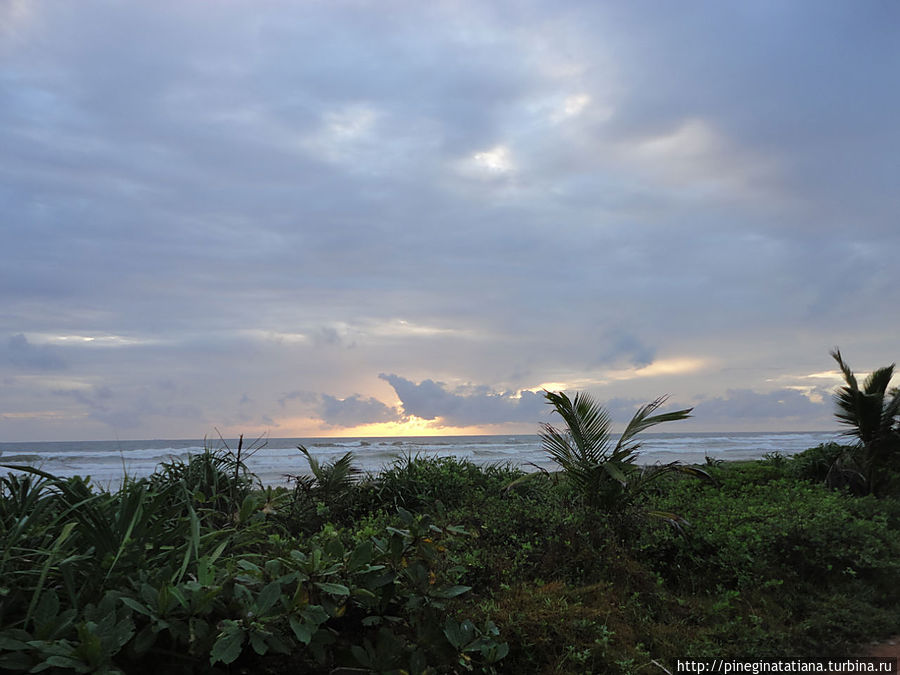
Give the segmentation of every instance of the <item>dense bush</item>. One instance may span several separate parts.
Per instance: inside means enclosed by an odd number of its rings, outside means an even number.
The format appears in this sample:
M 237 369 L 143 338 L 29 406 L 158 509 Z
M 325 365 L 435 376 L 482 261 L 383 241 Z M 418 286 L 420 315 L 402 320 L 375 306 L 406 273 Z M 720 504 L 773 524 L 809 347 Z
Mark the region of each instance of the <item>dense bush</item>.
M 217 672 L 223 665 L 252 662 L 279 653 L 305 672 L 328 672 L 337 665 L 362 666 L 378 672 L 444 670 L 463 664 L 488 671 L 507 651 L 494 625 L 457 619 L 450 605 L 471 589 L 455 582 L 461 571 L 446 561 L 447 544 L 465 532 L 448 525 L 435 525 L 427 515 L 397 510 L 394 524 L 375 533 L 351 532 L 343 536 L 331 524 L 300 540 L 284 533 L 289 521 L 275 521 L 267 511 L 272 491 L 249 493 L 227 478 L 242 475 L 238 468 L 202 457 L 164 468 L 148 480 L 129 481 L 116 493 L 98 491 L 85 479 L 58 479 L 38 471 L 4 478 L 0 487 L 0 668 L 14 672 L 38 672 L 47 668 L 80 672 L 144 672 L 160 672 Z
M 815 482 L 825 483 L 836 464 L 845 456 L 853 450 L 851 446 L 830 442 L 803 451 L 792 456 L 791 461 L 791 473 L 798 478 Z
M 37 472 L 0 478 L 0 669 L 19 672 L 322 672 L 347 665 L 378 673 L 532 672 L 536 673 L 645 672 L 686 656 L 795 656 L 848 655 L 852 645 L 884 634 L 900 622 L 900 499 L 857 495 L 825 487 L 822 466 L 837 450 L 824 445 L 796 456 L 707 466 L 714 483 L 667 473 L 632 498 L 633 512 L 678 512 L 682 527 L 587 507 L 580 488 L 565 480 L 532 480 L 504 489 L 523 475 L 514 469 L 445 458 L 407 457 L 377 476 L 353 476 L 351 459 L 318 466 L 288 489 L 263 489 L 231 456 L 208 453 L 164 466 L 148 480 L 129 481 L 115 493 L 99 490 L 84 478 L 61 479 Z
M 363 490 L 367 492 L 371 507 L 401 507 L 411 509 L 433 509 L 437 504 L 441 508 L 450 509 L 482 502 L 485 498 L 494 496 L 506 485 L 522 475 L 521 471 L 510 466 L 501 464 L 479 465 L 452 457 L 428 457 L 420 455 L 405 455 L 362 485 Z

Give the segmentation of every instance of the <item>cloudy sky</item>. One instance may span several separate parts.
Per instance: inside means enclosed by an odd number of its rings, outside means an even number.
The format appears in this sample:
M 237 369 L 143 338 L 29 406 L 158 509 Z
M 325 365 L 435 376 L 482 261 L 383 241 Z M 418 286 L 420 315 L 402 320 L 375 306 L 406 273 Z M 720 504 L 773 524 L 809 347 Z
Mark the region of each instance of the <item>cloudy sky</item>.
M 672 405 L 697 406 L 681 430 L 809 430 L 834 428 L 830 393 L 838 382 L 829 350 L 837 345 L 858 372 L 889 364 L 900 356 L 900 76 L 900 4 L 891 1 L 617 2 L 351 1 L 183 0 L 2 0 L 0 21 L 0 441 L 193 438 L 216 433 L 314 436 L 533 432 L 548 416 L 541 389 L 590 390 L 622 419 L 638 404 L 667 393 Z

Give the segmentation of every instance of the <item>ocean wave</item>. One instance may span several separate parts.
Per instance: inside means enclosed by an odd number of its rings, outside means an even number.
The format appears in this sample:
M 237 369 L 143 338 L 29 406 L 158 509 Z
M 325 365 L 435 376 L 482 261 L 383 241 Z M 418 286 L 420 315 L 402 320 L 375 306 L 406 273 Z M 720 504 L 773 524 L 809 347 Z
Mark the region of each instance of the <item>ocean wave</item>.
M 334 461 L 348 452 L 354 452 L 356 465 L 364 472 L 375 472 L 406 456 L 436 457 L 451 456 L 484 464 L 511 462 L 527 467 L 530 463 L 553 466 L 536 435 L 510 436 L 421 437 L 317 439 L 269 439 L 266 445 L 255 450 L 246 447 L 244 455 L 249 467 L 266 483 L 275 484 L 275 478 L 288 474 L 298 475 L 309 471 L 308 463 L 296 446 L 301 443 L 321 462 Z M 45 470 L 60 475 L 90 475 L 99 480 L 122 480 L 123 470 L 136 477 L 152 474 L 159 463 L 205 451 L 204 441 L 154 441 L 0 444 L 0 463 L 35 463 Z M 703 462 L 706 456 L 724 459 L 755 459 L 771 452 L 790 454 L 839 438 L 838 432 L 795 432 L 751 433 L 718 432 L 686 434 L 648 434 L 643 437 L 638 459 L 640 463 L 668 462 L 675 460 L 686 462 Z M 238 441 L 227 440 L 227 444 L 234 452 Z
M 0 463 L 30 463 L 42 461 L 45 458 L 40 455 L 32 454 L 18 454 L 14 455 L 0 455 Z

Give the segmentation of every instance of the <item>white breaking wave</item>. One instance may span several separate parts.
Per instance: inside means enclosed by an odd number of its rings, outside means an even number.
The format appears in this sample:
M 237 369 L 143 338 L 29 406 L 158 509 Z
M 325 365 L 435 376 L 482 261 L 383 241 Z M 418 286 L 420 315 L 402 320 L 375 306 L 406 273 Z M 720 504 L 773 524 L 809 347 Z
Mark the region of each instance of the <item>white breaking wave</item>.
M 552 464 L 541 447 L 540 438 L 531 435 L 508 436 L 473 436 L 321 439 L 268 439 L 262 448 L 245 447 L 243 451 L 248 467 L 267 485 L 287 484 L 289 476 L 307 473 L 308 465 L 304 456 L 296 447 L 301 444 L 321 462 L 335 461 L 347 452 L 354 452 L 357 467 L 364 472 L 375 473 L 404 456 L 451 457 L 470 460 L 478 464 L 507 463 L 529 470 L 535 465 L 551 468 Z M 28 464 L 60 476 L 89 475 L 98 483 L 113 487 L 121 482 L 123 476 L 138 477 L 151 475 L 161 463 L 204 451 L 203 441 L 185 440 L 181 441 L 126 441 L 0 444 L 0 464 Z M 789 455 L 823 443 L 842 440 L 838 432 L 772 433 L 736 433 L 646 434 L 642 440 L 639 460 L 643 463 L 669 462 L 702 463 L 707 457 L 724 460 L 756 459 L 774 451 Z M 226 445 L 234 451 L 238 440 L 228 440 Z M 214 449 L 223 447 L 221 442 L 208 444 Z

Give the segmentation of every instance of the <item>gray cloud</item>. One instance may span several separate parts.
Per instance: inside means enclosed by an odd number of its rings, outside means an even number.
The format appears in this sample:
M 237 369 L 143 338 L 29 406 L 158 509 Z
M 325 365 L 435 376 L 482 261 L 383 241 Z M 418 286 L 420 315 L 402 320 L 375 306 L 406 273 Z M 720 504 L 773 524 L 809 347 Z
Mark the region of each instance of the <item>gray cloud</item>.
M 598 364 L 604 364 L 614 363 L 623 358 L 633 365 L 639 367 L 648 365 L 653 362 L 656 355 L 656 350 L 646 344 L 637 336 L 618 330 L 613 330 L 607 337 L 608 348 L 600 356 Z
M 769 391 L 757 374 L 763 366 L 780 375 L 828 369 L 831 344 L 880 364 L 896 360 L 898 273 L 900 195 L 893 184 L 900 147 L 900 91 L 891 85 L 900 63 L 894 32 L 900 9 L 886 2 L 865 12 L 806 0 L 788 4 L 699 2 L 670 8 L 651 2 L 603 4 L 533 2 L 521 12 L 477 2 L 305 5 L 174 2 L 117 5 L 87 0 L 75 6 L 32 4 L 9 15 L 0 45 L 0 203 L 5 238 L 0 257 L 0 331 L 0 376 L 16 378 L 0 395 L 4 437 L 103 437 L 115 410 L 131 411 L 134 436 L 197 436 L 213 421 L 290 424 L 300 415 L 341 423 L 387 414 L 380 373 L 405 373 L 391 382 L 409 414 L 473 423 L 533 421 L 540 405 L 501 394 L 564 380 L 589 382 L 601 398 L 643 400 L 656 394 L 656 381 L 601 383 L 603 370 L 689 356 L 742 367 L 664 383 L 680 401 L 706 397 L 717 417 L 778 426 L 784 406 L 818 421 L 817 411 L 790 397 L 764 417 L 728 390 Z M 116 391 L 116 403 L 54 396 L 61 386 L 88 392 L 100 382 Z M 107 342 L 38 344 L 25 335 L 107 337 Z M 167 411 L 172 400 L 197 412 L 195 421 Z M 456 391 L 439 382 L 472 382 L 483 390 Z M 326 412 L 324 394 L 350 396 Z M 161 376 L 173 383 L 167 393 L 154 386 Z
M 62 370 L 66 368 L 66 363 L 56 350 L 46 345 L 34 345 L 29 342 L 24 334 L 19 333 L 8 338 L 6 346 L 6 359 L 8 363 L 15 367 L 28 370 L 49 371 Z
M 52 392 L 57 396 L 68 397 L 74 400 L 82 407 L 87 409 L 89 417 L 114 429 L 131 430 L 140 426 L 142 417 L 152 412 L 137 405 L 130 405 L 126 402 L 116 397 L 108 386 L 99 386 L 86 389 L 63 389 Z
M 283 409 L 289 401 L 298 401 L 304 404 L 313 404 L 319 401 L 318 395 L 312 392 L 304 391 L 293 391 L 283 394 L 278 399 L 279 404 Z
M 813 402 L 800 391 L 789 389 L 783 389 L 765 393 L 742 389 L 727 390 L 726 396 L 702 400 L 697 403 L 694 415 L 699 420 L 768 420 L 788 418 L 819 420 L 824 416 L 830 415 L 832 411 L 830 401 L 817 403 Z
M 445 423 L 454 426 L 492 425 L 513 422 L 536 422 L 544 411 L 544 400 L 542 395 L 531 391 L 522 391 L 514 395 L 510 393 L 495 392 L 484 386 L 449 391 L 444 383 L 425 380 L 418 384 L 394 374 L 382 374 L 378 376 L 391 385 L 402 403 L 404 413 L 428 420 L 439 418 Z
M 321 418 L 328 425 L 334 427 L 350 427 L 372 423 L 401 421 L 401 417 L 397 410 L 372 397 L 365 398 L 359 395 L 355 395 L 342 399 L 327 395 L 322 395 Z

